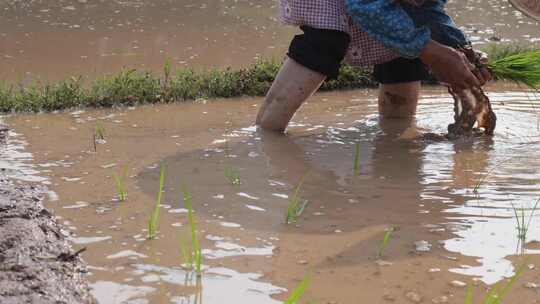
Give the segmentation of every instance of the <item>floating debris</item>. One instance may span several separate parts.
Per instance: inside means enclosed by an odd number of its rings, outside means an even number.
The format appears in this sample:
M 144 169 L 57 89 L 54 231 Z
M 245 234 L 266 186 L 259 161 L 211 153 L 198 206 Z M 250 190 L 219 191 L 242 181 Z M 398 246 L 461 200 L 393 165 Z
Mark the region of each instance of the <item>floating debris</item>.
M 464 282 L 457 280 L 455 280 L 450 282 L 450 285 L 454 287 L 463 288 L 467 286 L 468 285 Z
M 428 242 L 424 240 L 422 240 L 414 243 L 415 247 L 415 250 L 418 252 L 427 252 L 431 251 L 432 245 Z

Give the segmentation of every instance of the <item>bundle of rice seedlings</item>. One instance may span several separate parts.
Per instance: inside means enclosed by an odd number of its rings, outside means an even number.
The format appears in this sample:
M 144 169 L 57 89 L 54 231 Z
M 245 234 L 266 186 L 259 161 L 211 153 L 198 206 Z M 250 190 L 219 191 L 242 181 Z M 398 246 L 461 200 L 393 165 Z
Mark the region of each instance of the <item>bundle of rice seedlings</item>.
M 506 47 L 500 47 L 490 55 L 491 59 L 488 66 L 496 80 L 501 80 L 514 82 L 518 84 L 522 84 L 534 90 L 539 91 L 540 89 L 540 50 L 531 50 L 530 48 L 518 46 L 508 46 Z

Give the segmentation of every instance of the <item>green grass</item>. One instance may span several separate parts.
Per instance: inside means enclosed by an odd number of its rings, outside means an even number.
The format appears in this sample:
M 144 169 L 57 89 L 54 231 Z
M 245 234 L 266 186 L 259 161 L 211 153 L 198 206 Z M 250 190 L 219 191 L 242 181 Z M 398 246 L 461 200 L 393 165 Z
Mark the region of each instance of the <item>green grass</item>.
M 531 210 L 528 221 L 527 222 L 526 215 L 526 209 L 522 207 L 523 208 L 517 208 L 512 204 L 513 209 L 516 220 L 516 226 L 518 241 L 518 248 L 523 255 L 525 250 L 525 246 L 527 242 L 527 237 L 531 222 L 537 209 L 540 202 L 539 198 Z
M 309 287 L 311 280 L 311 276 L 310 274 L 306 274 L 302 281 L 298 284 L 298 285 L 291 293 L 285 301 L 284 304 L 298 304 L 300 299 L 303 295 L 308 287 Z
M 356 143 L 355 146 L 355 150 L 353 166 L 353 171 L 356 176 L 359 172 L 360 167 L 359 169 L 360 163 L 359 165 L 360 159 L 360 143 Z
M 187 190 L 183 190 L 183 197 L 184 203 L 188 211 L 188 221 L 190 226 L 191 244 L 191 248 L 189 252 L 184 243 L 181 243 L 181 248 L 182 254 L 184 258 L 184 264 L 188 265 L 192 269 L 194 269 L 198 276 L 202 276 L 202 250 L 197 235 L 197 228 L 195 219 L 193 215 L 193 207 L 191 194 Z
M 154 239 L 157 233 L 157 229 L 159 218 L 161 206 L 162 195 L 164 190 L 165 172 L 165 167 L 163 163 L 160 169 L 159 188 L 155 205 L 149 218 L 148 223 L 148 239 Z
M 482 303 L 485 304 L 501 304 L 504 297 L 510 290 L 515 284 L 518 279 L 522 276 L 527 264 L 523 263 L 517 270 L 514 276 L 511 277 L 505 285 L 501 289 L 501 284 L 496 284 L 488 293 L 485 297 Z M 465 299 L 463 304 L 473 304 L 473 293 L 472 288 L 470 285 L 467 290 Z
M 223 98 L 243 96 L 264 96 L 269 89 L 281 65 L 280 60 L 262 60 L 242 69 L 220 69 L 196 70 L 185 68 L 174 69 L 170 59 L 166 59 L 161 73 L 157 74 L 133 69 L 126 69 L 116 74 L 102 76 L 94 80 L 89 80 L 81 76 L 73 77 L 57 82 L 36 82 L 26 86 L 0 82 L 0 113 L 25 112 L 46 112 L 73 108 L 127 106 L 143 104 L 166 103 L 207 98 Z M 496 79 L 514 81 L 538 89 L 540 85 L 540 52 L 538 48 L 512 46 L 497 44 L 486 49 L 491 59 L 489 65 Z M 374 87 L 378 86 L 370 70 L 344 65 L 340 70 L 337 79 L 324 82 L 320 91 Z
M 124 169 L 120 175 L 118 175 L 115 173 L 113 173 L 113 178 L 115 182 L 116 189 L 118 198 L 120 202 L 122 202 L 126 201 L 127 197 L 127 192 L 125 188 L 125 180 L 127 176 L 128 172 L 128 166 L 126 165 L 125 164 Z
M 379 245 L 378 256 L 378 258 L 381 258 L 383 256 L 384 252 L 390 241 L 392 233 L 395 230 L 392 228 L 390 228 L 385 231 L 385 233 L 383 239 Z
M 183 68 L 174 70 L 170 60 L 166 60 L 161 76 L 145 71 L 138 71 L 134 69 L 127 69 L 113 75 L 106 75 L 91 81 L 87 80 L 83 77 L 73 77 L 62 81 L 51 83 L 37 82 L 25 87 L 0 82 L 0 113 L 23 112 L 46 112 L 81 107 L 100 107 L 129 106 L 141 104 L 166 103 L 207 98 L 223 98 L 243 96 L 264 96 L 269 89 L 282 63 L 275 60 L 261 60 L 244 69 L 211 69 L 199 71 Z M 347 89 L 367 87 L 373 87 L 377 84 L 372 78 L 371 73 L 364 69 L 346 66 L 341 69 L 338 79 L 326 82 L 320 89 L 324 91 L 340 89 Z
M 237 170 L 230 166 L 227 166 L 225 169 L 225 176 L 231 185 L 239 185 L 241 184 L 241 180 L 239 172 Z
M 285 215 L 285 224 L 297 223 L 299 217 L 303 212 L 308 204 L 307 200 L 302 199 L 300 194 L 301 190 L 305 177 L 304 176 L 296 188 L 294 194 L 289 200 Z

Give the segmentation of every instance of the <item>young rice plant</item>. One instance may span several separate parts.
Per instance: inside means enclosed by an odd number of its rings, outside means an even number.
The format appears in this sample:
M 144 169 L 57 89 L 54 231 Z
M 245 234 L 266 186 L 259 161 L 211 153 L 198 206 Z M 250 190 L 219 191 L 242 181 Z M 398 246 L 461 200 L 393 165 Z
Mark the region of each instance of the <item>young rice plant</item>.
M 156 203 L 150 216 L 148 223 L 148 239 L 154 239 L 156 235 L 161 206 L 161 200 L 164 189 L 165 171 L 165 167 L 163 163 L 160 169 L 159 188 Z

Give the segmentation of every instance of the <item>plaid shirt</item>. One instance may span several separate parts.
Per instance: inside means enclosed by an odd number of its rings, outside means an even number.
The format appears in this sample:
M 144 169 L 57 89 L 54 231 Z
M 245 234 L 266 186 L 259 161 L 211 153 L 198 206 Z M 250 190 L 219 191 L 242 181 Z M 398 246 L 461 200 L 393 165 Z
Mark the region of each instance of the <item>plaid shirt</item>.
M 399 0 L 399 3 L 391 0 L 280 0 L 280 15 L 283 22 L 293 25 L 306 25 L 317 28 L 339 30 L 351 34 L 351 43 L 345 60 L 352 65 L 368 66 L 385 62 L 400 57 L 417 58 L 427 42 L 432 38 L 446 45 L 457 47 L 469 42 L 444 11 L 445 0 Z

